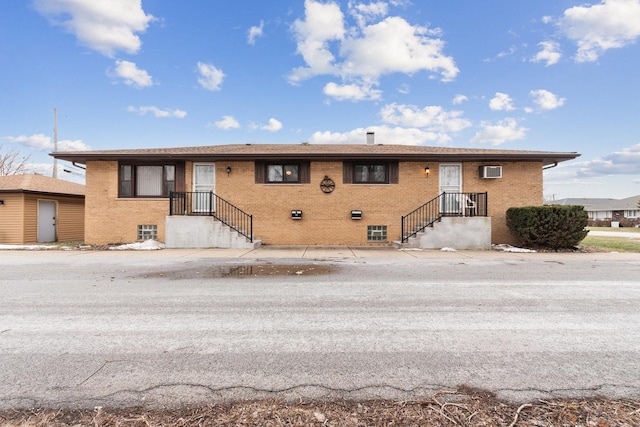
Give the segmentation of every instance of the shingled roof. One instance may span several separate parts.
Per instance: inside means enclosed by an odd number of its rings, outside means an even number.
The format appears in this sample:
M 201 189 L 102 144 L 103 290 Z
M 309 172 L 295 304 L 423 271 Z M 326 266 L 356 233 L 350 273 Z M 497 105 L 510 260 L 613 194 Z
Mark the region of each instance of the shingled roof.
M 165 160 L 169 159 L 206 161 L 229 160 L 294 159 L 317 160 L 390 159 L 399 160 L 432 161 L 542 161 L 545 166 L 573 159 L 581 155 L 575 152 L 561 152 L 465 148 L 399 145 L 331 144 L 303 144 L 242 144 L 163 148 L 80 151 L 50 153 L 55 158 L 84 164 L 88 161 L 97 160 Z
M 0 176 L 0 193 L 20 192 L 41 193 L 61 195 L 85 196 L 85 186 L 83 185 L 55 178 L 32 174 L 19 174 L 21 175 Z
M 627 210 L 636 210 L 640 209 L 638 205 L 640 201 L 640 194 L 623 199 L 601 198 L 568 198 L 555 201 L 548 204 L 573 205 L 583 205 L 586 211 L 604 211 Z

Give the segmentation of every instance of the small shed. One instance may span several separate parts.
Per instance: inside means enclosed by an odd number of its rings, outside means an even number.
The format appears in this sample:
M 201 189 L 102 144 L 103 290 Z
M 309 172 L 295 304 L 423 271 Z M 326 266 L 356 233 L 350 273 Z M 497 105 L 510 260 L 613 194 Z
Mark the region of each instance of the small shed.
M 22 175 L 0 176 L 0 244 L 25 244 L 80 240 L 84 240 L 84 219 L 85 185 L 35 174 L 24 174 Z

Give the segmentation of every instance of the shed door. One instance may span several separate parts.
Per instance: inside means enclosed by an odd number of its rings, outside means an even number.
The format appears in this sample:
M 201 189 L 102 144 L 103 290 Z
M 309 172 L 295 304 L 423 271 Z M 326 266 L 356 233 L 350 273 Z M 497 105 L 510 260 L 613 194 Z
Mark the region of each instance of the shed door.
M 440 193 L 458 193 L 462 192 L 462 164 L 440 164 L 439 169 L 439 185 Z M 456 214 L 460 212 L 459 199 L 457 195 L 452 194 L 452 196 L 445 196 L 441 204 L 441 212 L 444 214 Z
M 50 242 L 54 242 L 57 240 L 56 225 L 56 201 L 38 200 L 38 242 L 43 243 Z

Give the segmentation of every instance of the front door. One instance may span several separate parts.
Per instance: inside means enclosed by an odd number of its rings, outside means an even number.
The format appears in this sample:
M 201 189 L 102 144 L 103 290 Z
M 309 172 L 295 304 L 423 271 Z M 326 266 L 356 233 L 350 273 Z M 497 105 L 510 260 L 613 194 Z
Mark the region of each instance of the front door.
M 38 228 L 37 233 L 38 242 L 42 243 L 53 242 L 57 241 L 56 224 L 56 202 L 48 200 L 38 200 Z
M 202 212 L 209 211 L 210 208 L 215 209 L 215 206 L 212 206 L 210 193 L 215 193 L 215 163 L 194 163 L 193 174 L 193 190 L 195 193 L 193 200 L 193 210 L 196 212 Z
M 462 164 L 440 164 L 439 169 L 439 188 L 440 194 L 445 193 L 462 193 Z M 458 194 L 453 194 L 450 196 L 445 195 L 441 203 L 441 214 L 459 214 L 461 210 Z

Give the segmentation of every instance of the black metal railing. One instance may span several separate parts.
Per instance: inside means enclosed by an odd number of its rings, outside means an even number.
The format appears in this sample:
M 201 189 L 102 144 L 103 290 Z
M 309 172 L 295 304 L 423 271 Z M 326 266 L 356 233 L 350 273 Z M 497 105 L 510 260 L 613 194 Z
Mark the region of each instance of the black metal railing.
M 414 236 L 419 232 L 431 226 L 445 216 L 459 216 L 463 217 L 482 216 L 487 216 L 487 193 L 448 193 L 445 192 L 432 199 L 405 216 L 402 216 L 401 222 L 402 232 L 402 243 L 405 243 L 410 237 Z
M 212 192 L 170 192 L 170 215 L 203 216 L 211 216 L 215 218 L 247 238 L 253 243 L 253 227 L 252 216 Z

